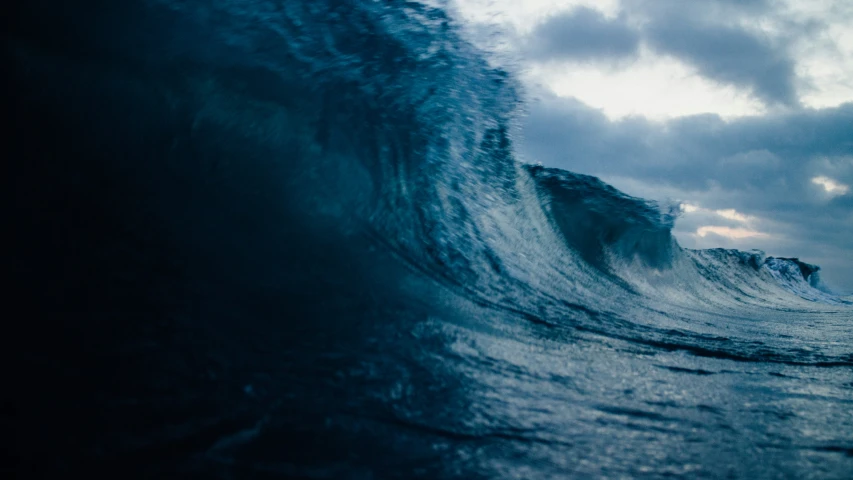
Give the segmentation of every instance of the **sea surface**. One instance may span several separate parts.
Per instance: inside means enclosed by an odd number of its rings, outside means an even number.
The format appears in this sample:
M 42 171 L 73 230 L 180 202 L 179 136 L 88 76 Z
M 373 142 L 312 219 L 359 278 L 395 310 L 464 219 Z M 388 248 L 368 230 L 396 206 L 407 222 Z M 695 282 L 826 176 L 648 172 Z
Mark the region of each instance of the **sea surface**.
M 517 80 L 465 41 L 455 21 L 439 6 L 404 1 L 334 0 L 35 0 L 1 7 L 10 20 L 4 39 L 7 186 L 6 270 L 12 280 L 2 349 L 7 353 L 3 408 L 12 441 L 6 464 L 18 478 L 56 478 L 75 475 L 110 478 L 491 479 L 628 478 L 853 479 L 853 300 L 828 293 L 815 265 L 752 251 L 683 249 L 670 233 L 680 208 L 631 197 L 590 176 L 520 162 L 513 147 L 525 98 Z

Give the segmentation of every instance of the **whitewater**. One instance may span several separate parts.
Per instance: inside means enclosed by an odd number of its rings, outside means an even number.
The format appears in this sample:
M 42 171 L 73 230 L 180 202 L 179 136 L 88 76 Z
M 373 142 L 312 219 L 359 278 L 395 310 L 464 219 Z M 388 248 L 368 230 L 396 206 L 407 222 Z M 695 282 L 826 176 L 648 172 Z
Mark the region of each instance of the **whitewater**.
M 4 99 L 15 119 L 8 133 L 11 246 L 7 249 L 15 327 L 5 338 L 9 387 L 2 402 L 16 433 L 12 455 L 19 478 L 41 478 L 74 473 L 129 478 L 492 478 L 849 478 L 853 469 L 853 299 L 832 294 L 820 283 L 819 266 L 753 251 L 684 249 L 671 234 L 680 208 L 628 196 L 594 177 L 521 162 L 513 147 L 524 96 L 513 74 L 493 66 L 461 36 L 452 18 L 440 7 L 405 1 L 151 0 L 58 2 L 35 0 L 3 8 L 14 15 L 3 48 L 10 84 Z

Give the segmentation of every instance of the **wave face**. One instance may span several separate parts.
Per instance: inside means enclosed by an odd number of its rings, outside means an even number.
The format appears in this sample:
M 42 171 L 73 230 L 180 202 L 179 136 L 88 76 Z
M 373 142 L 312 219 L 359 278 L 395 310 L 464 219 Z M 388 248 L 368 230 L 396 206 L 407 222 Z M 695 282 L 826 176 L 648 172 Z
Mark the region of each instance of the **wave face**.
M 42 0 L 19 6 L 3 53 L 13 69 L 10 103 L 18 114 L 9 150 L 16 153 L 13 216 L 18 226 L 11 271 L 18 280 L 17 298 L 37 319 L 10 347 L 28 373 L 10 401 L 28 424 L 18 444 L 22 468 L 34 475 L 81 470 L 147 478 L 169 474 L 203 478 L 585 478 L 593 477 L 844 478 L 853 470 L 853 302 L 826 292 L 813 265 L 750 251 L 681 249 L 671 232 L 678 209 L 627 196 L 593 177 L 518 162 L 511 143 L 521 100 L 515 80 L 463 41 L 443 9 L 410 1 L 260 0 L 84 2 L 72 8 Z

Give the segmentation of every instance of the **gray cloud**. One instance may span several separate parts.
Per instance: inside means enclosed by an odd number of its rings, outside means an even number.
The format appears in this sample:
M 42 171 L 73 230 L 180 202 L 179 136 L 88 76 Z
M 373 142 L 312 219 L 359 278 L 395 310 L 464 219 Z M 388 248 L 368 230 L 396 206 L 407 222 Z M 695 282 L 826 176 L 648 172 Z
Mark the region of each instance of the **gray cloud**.
M 575 100 L 546 95 L 532 105 L 524 126 L 524 136 L 519 146 L 525 160 L 598 176 L 633 195 L 662 200 L 682 200 L 700 204 L 707 209 L 734 209 L 756 218 L 750 228 L 769 233 L 768 237 L 718 241 L 717 244 L 746 249 L 761 248 L 773 255 L 796 256 L 824 266 L 824 279 L 853 292 L 853 263 L 849 251 L 853 242 L 853 192 L 833 197 L 810 180 L 816 176 L 824 175 L 853 188 L 853 137 L 849 134 L 853 120 L 853 103 L 830 109 L 797 111 L 783 115 L 745 118 L 725 121 L 715 115 L 699 115 L 658 123 L 639 118 L 611 121 L 598 111 Z M 706 217 L 686 216 L 676 226 L 676 232 L 693 232 Z M 731 221 L 718 217 L 713 225 L 736 226 Z
M 805 34 L 815 26 L 788 21 L 787 33 L 774 40 L 742 26 L 757 23 L 758 19 L 777 18 L 773 5 L 765 0 L 710 0 L 699 2 L 667 0 L 622 0 L 623 12 L 619 17 L 610 20 L 594 9 L 580 7 L 551 16 L 535 27 L 529 35 L 518 42 L 527 61 L 542 62 L 565 61 L 604 61 L 637 57 L 641 43 L 662 54 L 670 55 L 695 67 L 701 75 L 719 83 L 731 85 L 751 91 L 756 97 L 768 104 L 794 106 L 798 104 L 795 63 L 787 48 L 792 36 Z
M 734 27 L 698 24 L 688 19 L 667 19 L 653 24 L 644 29 L 645 37 L 651 46 L 657 50 L 674 56 L 697 67 L 702 75 L 713 80 L 751 89 L 755 95 L 766 102 L 793 105 L 797 103 L 794 62 L 783 48 L 772 44 L 746 31 Z
M 776 4 L 768 0 L 706 0 L 699 2 L 676 0 L 623 0 L 624 9 L 644 23 L 643 40 L 656 51 L 671 55 L 696 67 L 701 75 L 718 82 L 751 90 L 756 97 L 769 104 L 797 105 L 795 63 L 788 49 L 789 37 L 805 33 L 809 26 L 786 20 L 787 31 L 774 40 L 746 27 L 770 19 L 781 22 Z
M 526 40 L 525 45 L 526 53 L 537 60 L 584 60 L 630 57 L 636 55 L 639 45 L 639 33 L 631 28 L 620 19 L 609 20 L 599 12 L 590 8 L 580 7 L 551 17 L 538 25 Z

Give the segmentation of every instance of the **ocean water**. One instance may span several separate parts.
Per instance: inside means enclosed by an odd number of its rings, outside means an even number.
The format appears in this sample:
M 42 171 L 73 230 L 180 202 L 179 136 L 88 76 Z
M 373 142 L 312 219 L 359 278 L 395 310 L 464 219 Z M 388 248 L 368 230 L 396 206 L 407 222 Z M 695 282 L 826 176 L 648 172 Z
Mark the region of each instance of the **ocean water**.
M 483 479 L 624 478 L 851 478 L 853 470 L 853 303 L 821 285 L 817 266 L 753 252 L 683 249 L 670 233 L 679 209 L 625 195 L 593 177 L 519 162 L 512 146 L 524 100 L 517 81 L 464 41 L 452 19 L 438 6 L 405 1 L 149 0 L 61 2 L 34 0 L 3 7 L 10 21 L 3 50 L 7 74 L 9 214 L 8 269 L 13 284 L 4 349 L 8 354 L 3 418 L 14 433 L 7 464 L 20 479 L 76 474 L 117 478 Z

